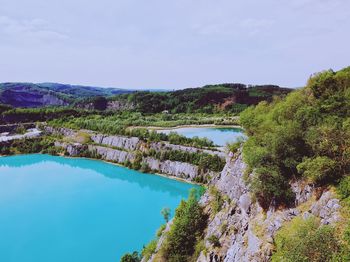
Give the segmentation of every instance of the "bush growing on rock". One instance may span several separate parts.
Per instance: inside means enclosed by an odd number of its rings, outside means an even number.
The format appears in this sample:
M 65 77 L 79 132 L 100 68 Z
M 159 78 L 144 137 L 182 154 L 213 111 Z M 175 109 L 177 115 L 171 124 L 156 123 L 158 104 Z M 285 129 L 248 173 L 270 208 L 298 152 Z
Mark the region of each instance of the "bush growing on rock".
M 311 217 L 305 220 L 301 218 L 295 218 L 284 226 L 277 234 L 275 238 L 276 250 L 272 257 L 272 261 L 300 262 L 305 261 L 313 261 L 317 262 L 332 261 L 332 259 L 340 258 L 341 246 L 341 242 L 337 238 L 333 227 L 320 225 L 319 221 L 315 217 Z

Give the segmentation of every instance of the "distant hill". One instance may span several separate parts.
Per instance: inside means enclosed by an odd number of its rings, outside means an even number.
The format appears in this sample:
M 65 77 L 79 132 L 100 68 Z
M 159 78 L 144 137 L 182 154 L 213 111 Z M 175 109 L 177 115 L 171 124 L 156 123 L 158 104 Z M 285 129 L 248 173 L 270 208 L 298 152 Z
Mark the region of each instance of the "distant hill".
M 187 113 L 196 112 L 211 113 L 219 111 L 223 111 L 235 113 L 239 113 L 247 107 L 251 105 L 255 105 L 262 101 L 271 101 L 274 96 L 285 96 L 294 89 L 280 87 L 275 85 L 247 85 L 236 83 L 225 83 L 227 84 L 209 85 L 198 88 L 190 88 L 168 92 L 137 92 L 108 98 L 120 103 L 129 103 L 137 110 L 144 113 L 158 113 L 164 111 L 171 113 Z
M 111 96 L 119 94 L 123 94 L 135 92 L 132 90 L 113 88 L 106 88 L 86 86 L 51 83 L 41 83 L 37 84 L 29 83 L 0 83 L 0 103 L 6 104 L 15 107 L 32 107 L 55 106 L 65 106 L 70 105 L 74 102 L 87 98 L 102 96 Z
M 270 101 L 273 96 L 283 96 L 289 93 L 292 89 L 285 88 L 274 85 L 258 85 L 252 86 L 236 83 L 221 84 L 173 91 L 160 90 L 138 91 L 125 89 L 93 87 L 89 86 L 72 85 L 53 83 L 41 83 L 37 84 L 29 83 L 2 83 L 0 86 L 0 104 L 10 105 L 13 107 L 20 107 L 31 108 L 53 106 L 70 106 L 87 109 L 108 110 L 118 111 L 123 110 L 136 110 L 145 113 L 158 113 L 166 110 L 172 113 L 179 113 L 202 112 L 209 113 L 219 111 L 238 113 L 250 105 L 254 105 L 262 101 Z

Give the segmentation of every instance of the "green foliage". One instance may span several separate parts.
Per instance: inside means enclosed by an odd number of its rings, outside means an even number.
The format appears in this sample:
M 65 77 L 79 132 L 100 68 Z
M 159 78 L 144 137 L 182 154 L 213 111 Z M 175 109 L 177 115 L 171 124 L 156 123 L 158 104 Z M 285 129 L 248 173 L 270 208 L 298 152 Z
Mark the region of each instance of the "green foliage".
M 141 162 L 141 164 L 140 171 L 144 173 L 147 173 L 151 171 L 150 167 L 149 166 L 146 162 Z
M 126 254 L 121 258 L 120 262 L 140 262 L 141 260 L 141 258 L 139 254 L 136 251 L 131 254 Z
M 161 213 L 167 223 L 169 220 L 169 218 L 171 214 L 171 212 L 170 208 L 166 208 L 168 207 L 164 208 L 161 210 Z
M 166 226 L 164 223 L 163 226 L 162 224 L 158 230 L 157 231 L 157 235 L 156 233 L 157 238 L 160 238 L 166 228 Z
M 195 246 L 195 250 L 193 256 L 192 256 L 194 259 L 195 261 L 200 255 L 202 251 L 206 256 L 206 252 L 207 252 L 204 239 L 203 239 L 199 241 L 198 240 Z
M 26 129 L 23 125 L 20 125 L 16 128 L 15 133 L 18 134 L 24 134 L 28 131 Z
M 341 177 L 350 174 L 350 68 L 346 68 L 338 72 L 328 71 L 317 74 L 311 78 L 305 88 L 292 92 L 285 99 L 277 98 L 270 103 L 263 102 L 242 112 L 240 121 L 249 137 L 243 148 L 244 159 L 254 174 L 252 178 L 252 189 L 262 206 L 267 207 L 271 204 L 278 205 L 292 203 L 293 198 L 288 184 L 293 179 L 302 177 L 319 185 L 323 185 L 337 182 Z
M 210 203 L 212 211 L 213 216 L 221 210 L 224 203 L 224 199 L 222 195 L 218 189 L 215 187 L 213 186 L 209 188 L 209 192 L 212 198 L 211 202 Z
M 197 240 L 201 238 L 203 234 L 204 230 L 206 226 L 207 218 L 203 211 L 203 208 L 199 205 L 198 200 L 197 193 L 193 190 L 192 190 L 187 201 L 181 201 L 180 205 L 176 210 L 174 220 L 161 251 L 162 255 L 166 261 L 188 261 L 194 253 Z
M 157 245 L 158 239 L 155 239 L 153 240 L 146 245 L 143 249 L 141 255 L 142 253 L 142 257 L 146 259 L 146 261 L 151 257 L 153 253 L 155 253 Z
M 347 176 L 343 178 L 337 187 L 337 191 L 341 198 L 344 199 L 349 198 L 350 196 L 350 176 Z
M 333 160 L 326 156 L 318 156 L 314 158 L 306 158 L 302 163 L 298 164 L 297 168 L 299 173 L 302 173 L 304 176 L 317 183 L 321 182 L 325 179 L 328 178 L 332 178 L 332 173 L 333 175 L 336 168 L 336 164 L 338 164 Z
M 226 148 L 227 148 L 229 152 L 236 153 L 241 146 L 242 146 L 243 142 L 240 138 L 237 142 L 232 143 L 228 143 L 226 144 Z
M 242 84 L 222 84 L 220 85 L 209 85 L 202 88 L 192 88 L 170 92 L 136 92 L 131 94 L 121 95 L 114 98 L 114 100 L 127 102 L 136 105 L 136 110 L 143 113 L 159 113 L 165 110 L 169 111 L 171 113 L 213 113 L 223 111 L 234 113 L 238 113 L 242 111 L 248 106 L 264 100 L 269 100 L 275 95 L 283 95 L 291 91 L 290 90 L 277 87 L 278 86 L 256 86 L 248 87 Z
M 219 239 L 216 235 L 212 235 L 208 237 L 208 240 L 210 244 L 214 247 L 220 247 L 221 245 Z
M 60 107 L 51 107 L 49 108 L 30 108 L 26 109 L 22 108 L 11 109 L 2 111 L 2 113 L 0 109 L 0 124 L 19 123 L 33 122 L 42 121 L 47 121 L 55 119 L 62 119 L 63 122 L 70 118 L 73 119 L 79 117 L 85 117 L 90 114 L 95 114 L 95 111 L 89 111 L 77 109 Z
M 61 152 L 61 149 L 54 146 L 54 138 L 50 137 L 42 137 L 40 138 L 32 138 L 16 140 L 11 141 L 1 146 L 0 153 L 0 155 L 25 154 L 36 153 L 47 153 L 55 155 Z
M 309 261 L 317 262 L 332 261 L 340 261 L 341 249 L 341 242 L 337 239 L 334 228 L 330 226 L 321 226 L 318 220 L 313 217 L 304 220 L 298 217 L 294 219 L 286 225 L 280 229 L 275 238 L 276 250 L 272 257 L 272 261 L 300 262 Z

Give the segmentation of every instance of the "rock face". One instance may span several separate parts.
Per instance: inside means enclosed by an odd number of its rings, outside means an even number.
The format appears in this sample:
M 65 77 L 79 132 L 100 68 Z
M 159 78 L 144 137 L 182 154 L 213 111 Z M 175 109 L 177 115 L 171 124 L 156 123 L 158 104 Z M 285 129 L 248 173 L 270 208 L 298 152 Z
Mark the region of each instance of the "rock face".
M 12 132 L 17 131 L 15 130 L 19 127 L 23 127 L 27 129 L 31 128 L 35 128 L 36 126 L 36 124 L 34 123 L 22 123 L 20 124 L 14 124 L 0 125 L 0 133 L 7 132 L 11 133 Z
M 230 200 L 225 202 L 220 212 L 214 215 L 210 209 L 210 201 L 211 197 L 207 192 L 201 199 L 202 204 L 206 206 L 206 211 L 211 214 L 206 233 L 205 239 L 206 241 L 207 255 L 201 254 L 197 261 L 199 262 L 234 261 L 270 261 L 270 257 L 273 249 L 273 240 L 275 235 L 285 222 L 290 220 L 297 216 L 306 218 L 312 215 L 321 218 L 321 224 L 331 224 L 340 221 L 341 218 L 339 201 L 331 191 L 325 191 L 318 200 L 316 200 L 315 191 L 311 185 L 301 182 L 294 182 L 291 187 L 296 196 L 296 207 L 278 210 L 271 209 L 264 213 L 262 208 L 256 203 L 251 200 L 248 186 L 246 186 L 243 180 L 243 174 L 245 170 L 245 165 L 240 154 L 227 158 L 227 164 L 219 176 L 213 179 L 211 183 L 223 194 L 229 197 Z M 219 239 L 221 247 L 217 248 L 212 247 L 208 240 L 211 235 L 216 235 Z M 303 204 L 302 208 L 299 206 Z
M 46 125 L 42 127 L 45 132 L 51 134 L 57 135 L 61 135 L 65 137 L 71 137 L 76 135 L 77 133 L 77 132 L 71 129 L 65 128 L 56 128 L 49 126 Z
M 187 163 L 176 161 L 169 161 L 171 160 L 162 161 L 149 157 L 148 157 L 144 159 L 144 160 L 152 170 L 156 170 L 163 174 L 167 174 L 168 175 L 173 176 L 191 181 L 193 180 L 198 176 L 199 172 L 198 167 L 194 165 Z
M 216 155 L 222 158 L 225 158 L 226 156 L 225 152 L 219 151 L 210 150 L 206 149 L 202 149 L 188 146 L 178 145 L 171 144 L 167 142 L 154 142 L 150 144 L 150 148 L 156 150 L 156 151 L 165 150 L 172 150 L 183 151 L 191 153 L 206 153 L 212 155 Z
M 122 148 L 126 150 L 135 150 L 139 147 L 140 139 L 136 137 L 132 137 L 114 136 L 108 136 L 100 134 L 95 134 L 91 136 L 91 140 L 96 143 L 99 144 L 108 146 L 113 147 Z
M 135 158 L 135 154 L 133 154 L 133 153 L 115 149 L 108 148 L 100 146 L 89 145 L 87 149 L 91 152 L 95 152 L 94 151 L 99 155 L 100 155 L 102 159 L 109 161 L 120 163 L 120 164 L 126 162 L 124 161 L 128 161 L 133 162 Z
M 125 102 L 116 100 L 114 101 L 108 101 L 107 105 L 107 109 L 109 110 L 116 111 L 122 111 L 135 109 L 135 105 L 133 103 Z

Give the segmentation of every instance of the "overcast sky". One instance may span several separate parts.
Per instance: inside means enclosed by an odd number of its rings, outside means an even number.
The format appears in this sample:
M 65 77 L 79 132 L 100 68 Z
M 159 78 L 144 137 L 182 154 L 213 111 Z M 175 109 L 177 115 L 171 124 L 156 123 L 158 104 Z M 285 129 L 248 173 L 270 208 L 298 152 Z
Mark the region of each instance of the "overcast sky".
M 350 65 L 350 0 L 176 0 L 172 1 L 158 0 L 7 0 L 0 0 L 0 82 L 16 81 L 27 82 L 54 82 L 127 88 L 163 88 L 172 89 L 199 86 L 212 83 L 239 82 L 250 84 L 265 84 L 269 83 L 295 87 L 304 85 L 310 74 L 325 69 L 332 68 L 336 70 Z

